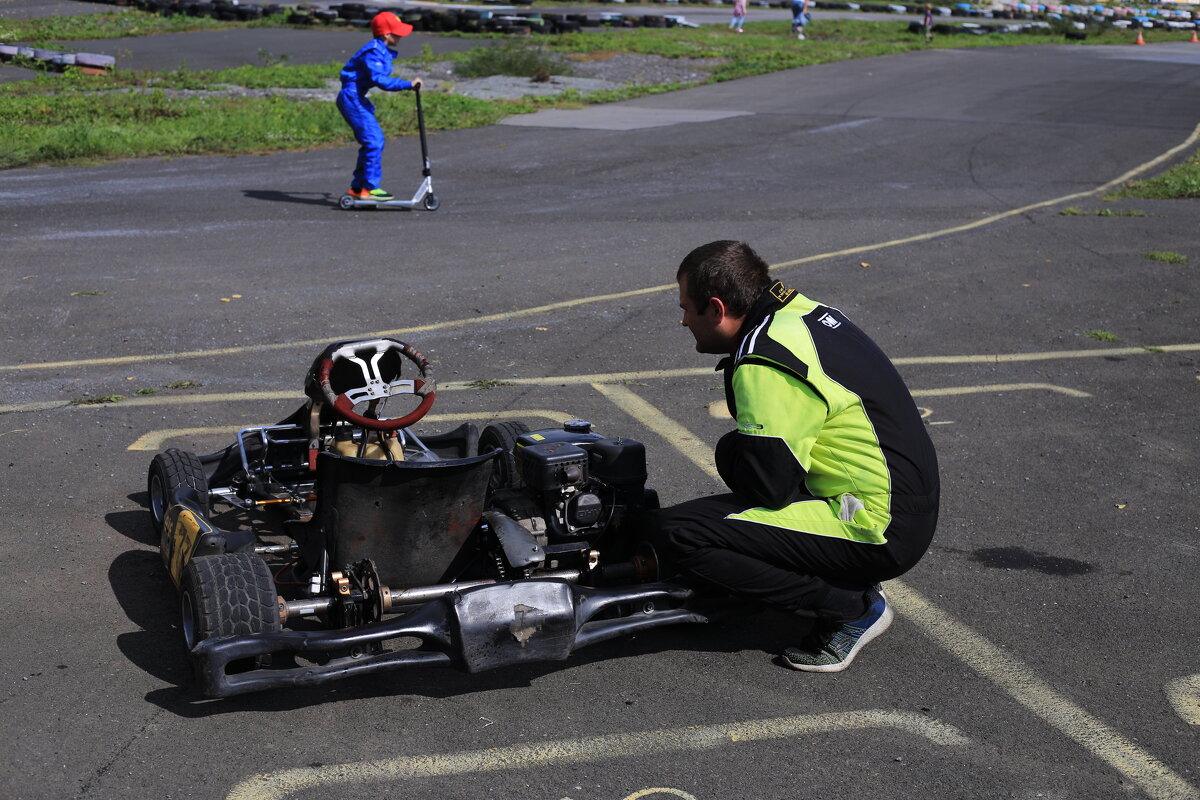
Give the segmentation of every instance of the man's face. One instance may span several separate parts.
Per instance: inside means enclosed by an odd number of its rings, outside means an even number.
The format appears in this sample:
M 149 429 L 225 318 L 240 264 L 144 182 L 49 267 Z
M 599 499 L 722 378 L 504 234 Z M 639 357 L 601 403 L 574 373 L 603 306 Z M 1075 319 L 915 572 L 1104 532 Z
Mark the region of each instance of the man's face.
M 706 303 L 703 309 L 698 309 L 687 293 L 687 276 L 680 279 L 679 292 L 679 305 L 683 312 L 681 324 L 689 329 L 696 341 L 696 350 L 701 353 L 714 354 L 729 353 L 729 343 L 719 327 L 723 316 L 718 305 L 710 301 Z

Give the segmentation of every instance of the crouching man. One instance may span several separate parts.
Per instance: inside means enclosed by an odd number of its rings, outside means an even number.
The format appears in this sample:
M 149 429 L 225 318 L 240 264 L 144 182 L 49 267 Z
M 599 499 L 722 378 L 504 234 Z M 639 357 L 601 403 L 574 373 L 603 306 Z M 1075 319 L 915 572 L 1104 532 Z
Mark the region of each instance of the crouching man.
M 737 427 L 719 439 L 715 455 L 718 471 L 732 493 L 699 498 L 661 511 L 655 542 L 661 561 L 691 578 L 792 613 L 808 621 L 809 634 L 783 652 L 784 663 L 798 670 L 833 673 L 847 668 L 864 645 L 888 629 L 894 615 L 879 584 L 912 569 L 929 546 L 938 519 L 939 483 L 936 455 L 914 401 L 896 369 L 878 346 L 838 310 L 815 302 L 769 277 L 767 264 L 744 242 L 716 241 L 689 252 L 677 271 L 682 322 L 694 336 L 698 352 L 727 355 L 722 361 L 727 405 Z

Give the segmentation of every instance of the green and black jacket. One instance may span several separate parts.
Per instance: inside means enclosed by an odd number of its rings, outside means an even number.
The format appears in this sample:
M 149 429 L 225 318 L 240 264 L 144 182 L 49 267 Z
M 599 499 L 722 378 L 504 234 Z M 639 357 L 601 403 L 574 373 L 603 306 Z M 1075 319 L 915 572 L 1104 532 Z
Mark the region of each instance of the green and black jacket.
M 755 506 L 733 517 L 784 528 L 882 545 L 892 514 L 936 513 L 939 484 L 935 451 L 911 395 L 895 367 L 875 343 L 841 313 L 776 283 L 763 293 L 742 326 L 738 351 L 717 366 L 724 371 L 727 406 L 738 427 L 721 438 L 716 450 L 717 469 L 728 486 Z

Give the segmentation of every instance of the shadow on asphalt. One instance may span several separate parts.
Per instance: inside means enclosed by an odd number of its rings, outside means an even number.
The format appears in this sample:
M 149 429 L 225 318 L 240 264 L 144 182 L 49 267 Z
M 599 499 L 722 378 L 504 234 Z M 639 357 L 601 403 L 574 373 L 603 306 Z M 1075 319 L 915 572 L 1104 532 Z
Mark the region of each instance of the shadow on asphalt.
M 326 206 L 337 209 L 337 200 L 331 193 L 291 193 L 272 190 L 243 190 L 244 196 L 250 199 L 261 200 L 271 202 L 283 202 L 310 205 Z
M 259 712 L 274 713 L 352 700 L 382 699 L 415 695 L 428 698 L 444 698 L 496 690 L 530 688 L 537 679 L 562 670 L 603 662 L 673 651 L 721 652 L 732 653 L 747 650 L 777 653 L 787 644 L 793 644 L 807 631 L 795 628 L 795 618 L 769 610 L 704 626 L 683 626 L 596 645 L 562 662 L 520 665 L 491 672 L 470 674 L 451 668 L 417 668 L 332 682 L 321 686 L 271 690 L 212 701 L 201 697 L 189 678 L 186 683 L 149 692 L 144 699 L 182 718 L 202 718 L 230 713 Z M 159 643 L 159 660 L 150 667 L 144 658 L 150 632 L 128 635 L 130 639 L 139 637 L 130 649 L 121 648 L 135 663 L 166 681 L 178 676 L 173 655 L 162 660 L 161 651 L 180 652 L 165 635 Z M 780 633 L 785 634 L 787 642 L 779 642 Z M 174 610 L 174 602 L 164 606 Z

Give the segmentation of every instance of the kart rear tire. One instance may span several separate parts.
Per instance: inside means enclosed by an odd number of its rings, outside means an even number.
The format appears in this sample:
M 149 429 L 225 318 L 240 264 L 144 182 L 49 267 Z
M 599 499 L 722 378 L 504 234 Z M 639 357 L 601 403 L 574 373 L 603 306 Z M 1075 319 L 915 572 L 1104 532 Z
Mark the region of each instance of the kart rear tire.
M 189 651 L 199 642 L 215 636 L 238 635 L 280 630 L 278 599 L 273 577 L 265 561 L 255 553 L 237 552 L 192 558 L 185 567 L 181 584 L 181 617 L 184 642 Z
M 193 488 L 199 497 L 201 509 L 207 515 L 209 508 L 209 490 L 206 473 L 199 458 L 193 453 L 175 448 L 171 448 L 156 455 L 152 461 L 147 478 L 148 503 L 155 532 L 162 536 L 165 514 L 177 489 L 185 486 Z
M 523 487 L 524 483 L 518 472 L 514 453 L 517 437 L 530 432 L 530 428 L 520 421 L 506 421 L 488 424 L 479 437 L 478 452 L 482 454 L 497 448 L 503 451 L 495 461 L 493 473 L 488 486 L 489 492 L 505 488 L 517 489 Z

